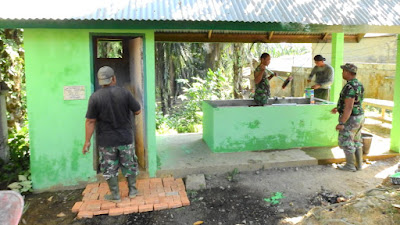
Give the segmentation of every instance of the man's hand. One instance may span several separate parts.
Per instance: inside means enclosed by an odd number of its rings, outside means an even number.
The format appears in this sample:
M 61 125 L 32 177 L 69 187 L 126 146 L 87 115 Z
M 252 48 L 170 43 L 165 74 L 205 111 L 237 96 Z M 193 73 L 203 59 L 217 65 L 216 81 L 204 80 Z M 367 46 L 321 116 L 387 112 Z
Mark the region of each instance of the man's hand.
M 344 129 L 344 125 L 337 124 L 339 125 L 336 126 L 336 130 L 339 131 L 340 131 Z
M 336 107 L 332 109 L 331 112 L 332 114 L 336 114 L 338 111 Z
M 313 89 L 318 89 L 322 86 L 320 84 L 316 84 L 311 87 Z
M 82 152 L 84 155 L 89 152 L 89 149 L 91 145 L 90 141 L 88 142 L 86 142 L 83 147 Z

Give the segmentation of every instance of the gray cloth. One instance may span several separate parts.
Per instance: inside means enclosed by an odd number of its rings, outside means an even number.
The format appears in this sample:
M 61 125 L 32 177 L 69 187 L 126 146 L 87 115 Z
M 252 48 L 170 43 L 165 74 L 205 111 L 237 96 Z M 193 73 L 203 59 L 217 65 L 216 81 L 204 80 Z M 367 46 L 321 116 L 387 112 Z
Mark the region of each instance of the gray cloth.
M 309 76 L 308 80 L 311 80 L 315 74 L 316 76 L 316 78 L 315 83 L 321 85 L 321 87 L 319 88 L 325 89 L 329 89 L 331 84 L 332 84 L 334 76 L 334 71 L 332 67 L 330 65 L 326 64 L 325 65 L 324 67 L 319 67 L 315 66 L 312 70 Z
M 140 105 L 133 97 L 131 93 L 125 89 L 117 86 L 108 86 L 100 89 L 91 95 L 89 102 L 86 118 L 91 119 L 96 119 L 96 125 L 97 145 L 104 147 L 114 147 L 124 145 L 128 145 L 133 143 L 133 129 L 131 122 L 132 112 L 136 112 L 140 110 Z

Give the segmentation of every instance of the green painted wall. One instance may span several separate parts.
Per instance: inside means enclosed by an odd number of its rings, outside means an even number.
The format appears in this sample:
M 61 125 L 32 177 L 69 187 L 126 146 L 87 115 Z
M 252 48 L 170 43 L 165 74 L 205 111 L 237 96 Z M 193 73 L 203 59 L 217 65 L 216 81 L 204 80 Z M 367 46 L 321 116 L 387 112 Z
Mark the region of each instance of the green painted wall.
M 330 97 L 330 101 L 335 102 L 337 102 L 339 98 L 341 90 L 343 86 L 342 69 L 339 67 L 344 64 L 343 63 L 344 41 L 344 33 L 333 33 L 332 36 L 332 66 L 334 69 L 334 81 L 331 87 Z
M 145 82 L 146 102 L 153 102 L 144 106 L 147 120 L 154 121 L 155 116 L 154 105 L 155 100 L 154 87 L 154 32 L 150 30 L 91 30 L 79 29 L 75 30 L 49 29 L 26 29 L 24 33 L 26 72 L 28 113 L 31 144 L 31 167 L 33 186 L 36 190 L 46 189 L 54 187 L 78 185 L 80 181 L 85 182 L 95 177 L 96 173 L 92 168 L 93 153 L 93 145 L 90 154 L 82 155 L 81 151 L 84 140 L 84 123 L 88 100 L 95 87 L 92 81 L 93 70 L 91 57 L 90 33 L 114 34 L 118 33 L 131 34 L 143 34 L 145 46 Z M 63 99 L 63 86 L 85 86 L 86 95 L 84 100 L 71 100 L 67 101 Z M 155 141 L 155 122 L 150 122 L 146 128 L 146 132 L 148 139 L 149 162 L 154 163 L 156 156 Z M 156 165 L 149 167 L 150 173 L 155 174 Z
M 398 35 L 397 44 L 397 58 L 396 71 L 395 80 L 394 95 L 393 99 L 394 101 L 393 116 L 392 120 L 391 139 L 391 145 L 390 149 L 393 151 L 398 152 L 400 153 L 400 35 Z
M 330 114 L 330 110 L 336 106 L 334 104 L 312 105 L 305 105 L 250 107 L 214 107 L 207 102 L 203 102 L 203 134 L 203 138 L 213 152 L 232 152 L 275 149 L 285 149 L 302 147 L 337 146 L 338 134 L 335 129 L 337 122 L 337 115 Z

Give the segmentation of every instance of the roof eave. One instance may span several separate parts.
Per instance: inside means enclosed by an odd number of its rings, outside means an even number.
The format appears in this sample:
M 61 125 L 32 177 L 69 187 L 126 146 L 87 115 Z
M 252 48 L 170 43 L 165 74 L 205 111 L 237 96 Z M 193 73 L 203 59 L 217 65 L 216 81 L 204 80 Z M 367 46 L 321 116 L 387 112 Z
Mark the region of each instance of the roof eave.
M 220 21 L 144 21 L 122 20 L 22 20 L 0 19 L 0 28 L 30 28 L 85 29 L 155 29 L 188 30 L 225 30 L 248 31 L 281 31 L 294 32 L 347 33 L 400 33 L 400 26 L 392 26 L 362 25 L 336 25 L 314 24 L 286 23 L 277 23 L 242 22 Z

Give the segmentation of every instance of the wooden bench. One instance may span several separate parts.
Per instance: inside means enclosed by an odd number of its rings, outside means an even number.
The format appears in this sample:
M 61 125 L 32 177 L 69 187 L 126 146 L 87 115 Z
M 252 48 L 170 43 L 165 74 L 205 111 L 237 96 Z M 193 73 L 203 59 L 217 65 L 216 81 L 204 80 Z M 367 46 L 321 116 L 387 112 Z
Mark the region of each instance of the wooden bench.
M 369 98 L 365 98 L 363 102 L 363 107 L 365 108 L 366 105 L 376 107 L 381 109 L 381 115 L 379 116 L 368 116 L 366 117 L 381 121 L 390 123 L 392 122 L 391 119 L 389 119 L 385 118 L 385 114 L 386 110 L 388 110 L 392 111 L 393 109 L 394 103 L 393 101 L 376 99 Z

